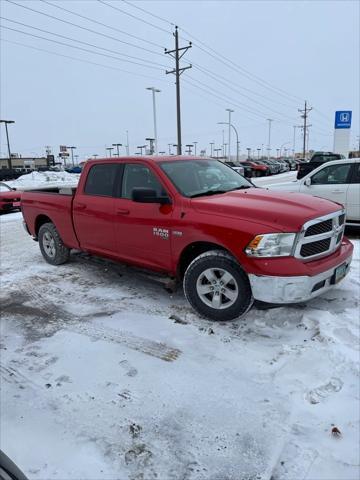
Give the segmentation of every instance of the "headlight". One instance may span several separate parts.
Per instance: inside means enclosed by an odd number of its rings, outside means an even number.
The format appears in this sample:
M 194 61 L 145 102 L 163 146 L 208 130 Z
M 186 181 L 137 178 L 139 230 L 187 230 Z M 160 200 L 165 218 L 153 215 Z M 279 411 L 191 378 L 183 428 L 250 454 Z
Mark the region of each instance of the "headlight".
M 257 235 L 248 245 L 245 250 L 245 251 L 248 256 L 261 257 L 268 257 L 289 256 L 291 255 L 296 235 L 295 233 L 276 233 L 274 234 L 269 234 Z

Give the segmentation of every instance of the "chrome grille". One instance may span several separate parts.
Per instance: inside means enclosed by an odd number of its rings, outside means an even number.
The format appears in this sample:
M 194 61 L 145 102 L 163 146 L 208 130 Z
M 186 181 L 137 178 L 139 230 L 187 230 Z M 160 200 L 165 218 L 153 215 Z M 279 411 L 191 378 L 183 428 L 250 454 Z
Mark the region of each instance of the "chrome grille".
M 301 259 L 307 260 L 319 258 L 330 254 L 338 248 L 339 248 L 344 233 L 345 225 L 345 215 L 344 210 L 338 210 L 340 211 L 328 215 L 311 220 L 305 223 L 297 239 L 294 256 Z
M 305 233 L 305 236 L 310 236 L 325 233 L 331 231 L 333 227 L 333 223 L 332 219 L 329 219 L 322 222 L 317 223 L 308 227 Z

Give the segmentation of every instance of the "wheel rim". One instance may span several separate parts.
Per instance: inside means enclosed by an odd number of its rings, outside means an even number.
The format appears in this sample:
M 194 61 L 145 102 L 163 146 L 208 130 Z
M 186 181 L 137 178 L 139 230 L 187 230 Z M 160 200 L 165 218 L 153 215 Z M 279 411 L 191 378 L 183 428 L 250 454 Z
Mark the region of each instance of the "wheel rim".
M 212 308 L 217 309 L 223 309 L 228 308 L 236 302 L 239 292 L 238 285 L 233 275 L 226 270 L 218 268 L 211 268 L 203 271 L 199 276 L 196 285 L 197 294 L 203 303 Z
M 52 235 L 49 231 L 46 231 L 43 236 L 43 245 L 45 252 L 49 257 L 54 258 L 56 254 L 56 250 L 54 237 Z

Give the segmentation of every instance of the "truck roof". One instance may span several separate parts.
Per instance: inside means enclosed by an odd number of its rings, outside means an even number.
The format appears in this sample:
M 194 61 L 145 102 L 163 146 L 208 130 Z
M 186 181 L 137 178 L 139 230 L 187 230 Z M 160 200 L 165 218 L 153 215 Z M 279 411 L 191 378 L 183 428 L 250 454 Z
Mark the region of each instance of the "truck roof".
M 113 161 L 115 162 L 120 160 L 123 161 L 131 161 L 140 159 L 146 161 L 160 162 L 167 161 L 205 160 L 217 160 L 209 157 L 189 156 L 185 156 L 171 155 L 166 156 L 164 155 L 160 156 L 152 155 L 142 155 L 140 156 L 134 155 L 132 156 L 122 156 L 116 157 L 114 156 L 110 158 L 108 157 L 92 159 L 88 159 L 87 162 L 95 163 L 100 162 L 108 161 Z

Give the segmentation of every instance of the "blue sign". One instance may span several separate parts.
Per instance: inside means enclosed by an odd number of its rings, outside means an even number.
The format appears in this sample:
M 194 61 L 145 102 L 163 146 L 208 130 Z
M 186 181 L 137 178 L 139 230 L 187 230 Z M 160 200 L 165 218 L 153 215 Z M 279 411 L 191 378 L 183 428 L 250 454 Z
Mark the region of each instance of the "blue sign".
M 351 128 L 351 125 L 352 111 L 336 111 L 335 114 L 335 129 L 347 129 Z

